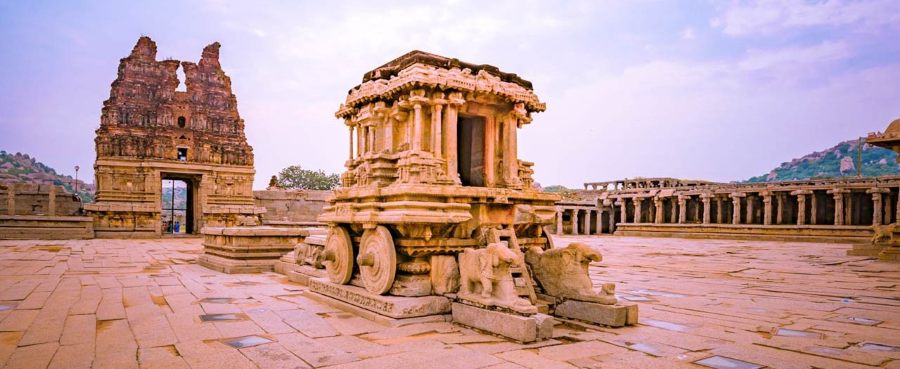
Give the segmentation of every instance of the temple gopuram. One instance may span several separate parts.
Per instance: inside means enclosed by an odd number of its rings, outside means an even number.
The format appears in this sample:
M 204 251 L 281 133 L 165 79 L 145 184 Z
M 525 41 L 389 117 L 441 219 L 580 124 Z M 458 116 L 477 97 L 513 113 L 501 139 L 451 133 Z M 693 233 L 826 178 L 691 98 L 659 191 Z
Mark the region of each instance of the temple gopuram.
M 231 82 L 219 63 L 219 42 L 206 46 L 198 63 L 168 59 L 156 61 L 157 45 L 148 37 L 140 37 L 130 55 L 120 60 L 117 79 L 112 83 L 110 98 L 103 103 L 100 127 L 96 131 L 96 161 L 94 165 L 97 203 L 85 205 L 85 209 L 94 219 L 95 234 L 99 237 L 159 236 L 165 233 L 182 234 L 196 233 L 205 226 L 256 225 L 263 210 L 254 205 L 252 186 L 254 173 L 252 148 L 248 145 L 244 132 L 244 122 L 238 113 L 236 97 L 231 90 Z M 183 69 L 186 89 L 178 92 L 180 82 L 177 74 L 179 67 Z

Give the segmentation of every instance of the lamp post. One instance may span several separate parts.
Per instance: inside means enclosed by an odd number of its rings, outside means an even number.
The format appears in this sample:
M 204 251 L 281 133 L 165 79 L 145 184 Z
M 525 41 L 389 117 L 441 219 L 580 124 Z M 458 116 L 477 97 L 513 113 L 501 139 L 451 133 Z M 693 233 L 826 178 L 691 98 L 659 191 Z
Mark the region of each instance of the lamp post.
M 78 196 L 78 172 L 80 168 L 77 164 L 74 168 L 75 170 L 74 190 L 76 196 Z

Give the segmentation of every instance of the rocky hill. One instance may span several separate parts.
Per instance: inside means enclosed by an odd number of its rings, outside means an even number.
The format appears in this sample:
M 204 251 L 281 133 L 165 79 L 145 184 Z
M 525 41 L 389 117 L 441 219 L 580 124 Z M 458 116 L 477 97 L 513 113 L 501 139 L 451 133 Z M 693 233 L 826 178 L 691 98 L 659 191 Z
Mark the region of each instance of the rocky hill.
M 858 140 L 848 140 L 822 151 L 812 153 L 785 163 L 766 174 L 750 178 L 746 182 L 752 183 L 820 178 L 827 178 L 857 175 Z M 900 175 L 900 167 L 896 161 L 897 153 L 890 150 L 869 145 L 863 143 L 861 159 L 861 175 L 867 176 Z
M 62 186 L 69 192 L 73 192 L 74 188 L 74 180 L 71 176 L 58 174 L 56 170 L 40 162 L 26 154 L 18 153 L 12 154 L 5 151 L 0 151 L 0 182 L 20 182 L 40 184 L 52 184 Z M 79 179 L 78 184 L 78 193 L 84 202 L 92 202 L 94 189 L 92 184 L 88 184 Z

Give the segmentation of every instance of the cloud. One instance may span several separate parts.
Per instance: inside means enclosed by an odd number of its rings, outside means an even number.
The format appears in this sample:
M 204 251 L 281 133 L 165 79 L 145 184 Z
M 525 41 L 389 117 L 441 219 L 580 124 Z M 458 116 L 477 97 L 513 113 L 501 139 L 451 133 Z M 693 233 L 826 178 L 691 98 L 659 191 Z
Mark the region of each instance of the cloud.
M 738 67 L 743 70 L 759 70 L 782 67 L 786 65 L 799 65 L 803 67 L 807 67 L 811 64 L 817 64 L 830 62 L 847 58 L 851 56 L 851 51 L 847 44 L 843 42 L 835 42 L 827 41 L 817 45 L 806 47 L 791 47 L 779 49 L 768 49 L 764 50 L 758 49 L 749 49 L 745 58 L 738 63 Z
M 846 45 L 825 43 L 814 47 L 748 51 L 740 58 L 698 62 L 659 59 L 633 65 L 615 73 L 598 76 L 568 90 L 522 134 L 521 145 L 524 154 L 537 160 L 536 179 L 543 184 L 555 184 L 547 178 L 572 186 L 586 181 L 638 176 L 668 176 L 726 181 L 745 179 L 766 172 L 781 162 L 882 127 L 899 114 L 900 91 L 893 86 L 900 85 L 900 62 L 834 74 L 822 59 L 846 58 Z M 791 75 L 802 69 L 819 79 L 815 85 Z M 548 149 L 545 142 L 567 142 Z M 773 78 L 758 78 L 760 74 Z
M 680 35 L 683 40 L 692 40 L 696 38 L 695 33 L 693 28 L 689 27 L 688 27 L 684 29 L 683 29 Z
M 882 28 L 897 28 L 900 21 L 900 2 L 892 0 L 859 1 L 829 0 L 820 2 L 764 0 L 755 2 L 741 3 L 734 3 L 719 16 L 712 19 L 711 26 L 722 29 L 724 33 L 731 36 L 770 35 L 790 29 L 819 26 L 854 26 L 854 32 L 868 32 Z

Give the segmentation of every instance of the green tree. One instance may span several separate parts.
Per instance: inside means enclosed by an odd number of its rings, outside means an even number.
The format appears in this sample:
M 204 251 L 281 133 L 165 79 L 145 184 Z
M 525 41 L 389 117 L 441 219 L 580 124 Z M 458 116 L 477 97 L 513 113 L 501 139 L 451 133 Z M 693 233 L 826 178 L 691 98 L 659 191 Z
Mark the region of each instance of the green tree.
M 550 185 L 552 186 L 548 186 L 543 189 L 544 192 L 557 193 L 564 192 L 570 190 L 566 187 L 561 185 Z
M 304 169 L 298 165 L 293 165 L 281 170 L 277 176 L 277 180 L 279 187 L 290 189 L 325 190 L 330 190 L 336 188 L 340 182 L 340 178 L 338 174 L 327 174 L 322 170 L 313 171 Z

